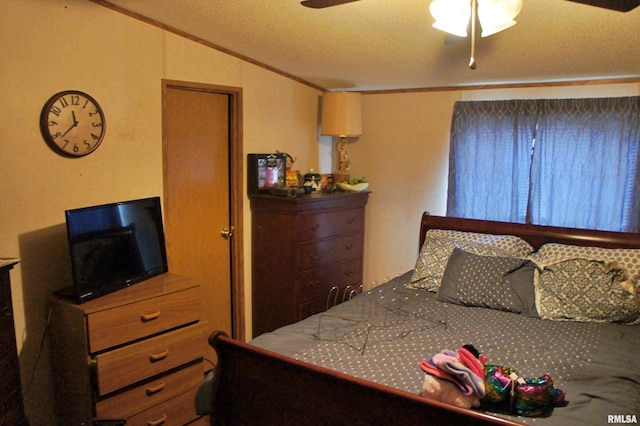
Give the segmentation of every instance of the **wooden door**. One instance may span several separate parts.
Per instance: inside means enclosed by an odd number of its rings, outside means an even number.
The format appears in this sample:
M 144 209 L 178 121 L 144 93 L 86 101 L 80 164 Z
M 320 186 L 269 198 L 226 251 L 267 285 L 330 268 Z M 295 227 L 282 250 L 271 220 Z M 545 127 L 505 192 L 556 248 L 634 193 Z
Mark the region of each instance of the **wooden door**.
M 164 217 L 169 271 L 190 277 L 201 283 L 203 290 L 203 319 L 208 321 L 210 330 L 222 330 L 232 336 L 242 335 L 243 324 L 235 324 L 236 313 L 242 312 L 242 298 L 233 292 L 242 290 L 238 278 L 240 268 L 234 268 L 238 263 L 234 261 L 231 242 L 235 236 L 225 239 L 221 234 L 221 230 L 230 228 L 239 215 L 233 213 L 242 207 L 234 204 L 233 182 L 238 173 L 232 173 L 232 166 L 237 160 L 238 154 L 234 144 L 237 139 L 234 134 L 234 95 L 210 86 L 163 81 L 163 147 L 164 179 Z

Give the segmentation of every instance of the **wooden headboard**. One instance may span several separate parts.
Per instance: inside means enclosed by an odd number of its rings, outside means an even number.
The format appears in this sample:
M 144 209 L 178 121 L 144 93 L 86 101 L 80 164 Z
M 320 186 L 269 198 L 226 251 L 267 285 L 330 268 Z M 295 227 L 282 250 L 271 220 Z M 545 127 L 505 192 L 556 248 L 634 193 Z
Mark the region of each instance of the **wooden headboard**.
M 422 247 L 426 236 L 426 232 L 430 229 L 443 229 L 492 234 L 511 235 L 519 236 L 531 244 L 535 250 L 545 243 L 552 242 L 564 244 L 586 246 L 595 246 L 609 248 L 640 248 L 640 234 L 632 233 L 613 232 L 535 225 L 481 220 L 436 216 L 425 212 L 422 217 L 420 226 L 419 247 Z

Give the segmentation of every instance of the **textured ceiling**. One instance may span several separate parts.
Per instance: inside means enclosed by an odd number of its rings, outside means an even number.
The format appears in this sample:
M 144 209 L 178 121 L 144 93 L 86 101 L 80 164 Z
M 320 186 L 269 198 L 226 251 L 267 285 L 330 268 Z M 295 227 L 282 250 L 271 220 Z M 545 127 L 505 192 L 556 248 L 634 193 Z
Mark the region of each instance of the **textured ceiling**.
M 324 9 L 312 9 L 301 6 L 299 0 L 107 0 L 112 4 L 148 18 L 154 22 L 203 40 L 269 67 L 329 90 L 394 90 L 493 84 L 509 84 L 640 77 L 640 8 L 623 13 L 561 0 L 525 0 L 516 26 L 488 38 L 478 38 L 476 49 L 477 70 L 468 69 L 470 41 L 446 42 L 451 37 L 431 27 L 433 20 L 428 11 L 429 0 L 364 0 Z M 92 0 L 105 4 L 104 0 Z

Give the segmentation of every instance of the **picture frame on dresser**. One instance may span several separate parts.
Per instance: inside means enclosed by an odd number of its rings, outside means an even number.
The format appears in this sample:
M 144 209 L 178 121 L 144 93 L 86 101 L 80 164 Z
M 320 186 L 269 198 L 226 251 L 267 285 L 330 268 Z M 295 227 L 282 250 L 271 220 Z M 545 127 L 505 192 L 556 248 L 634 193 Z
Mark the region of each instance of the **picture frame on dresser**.
M 282 153 L 251 153 L 247 155 L 247 190 L 249 195 L 253 195 L 266 192 L 271 188 L 277 188 L 284 187 L 286 183 L 286 173 L 287 155 Z

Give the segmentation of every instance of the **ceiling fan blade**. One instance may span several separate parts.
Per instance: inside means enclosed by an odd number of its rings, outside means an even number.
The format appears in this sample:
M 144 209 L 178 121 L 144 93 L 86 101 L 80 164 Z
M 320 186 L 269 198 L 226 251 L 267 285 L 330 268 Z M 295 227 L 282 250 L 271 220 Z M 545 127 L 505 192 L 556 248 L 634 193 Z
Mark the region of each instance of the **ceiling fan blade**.
M 640 0 L 567 0 L 578 3 L 595 6 L 599 7 L 623 12 L 627 12 L 632 10 L 640 5 Z
M 360 0 L 306 0 L 300 2 L 304 6 L 317 9 L 329 7 L 343 4 L 358 1 Z

